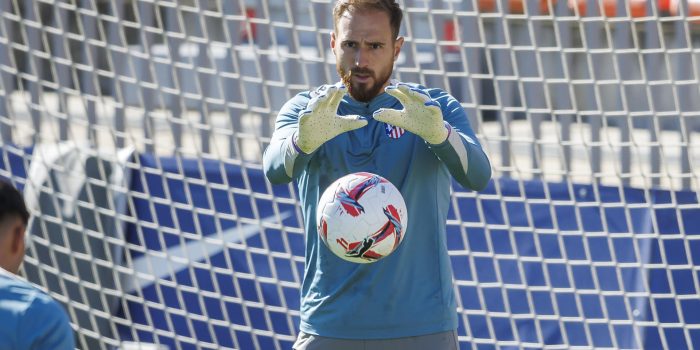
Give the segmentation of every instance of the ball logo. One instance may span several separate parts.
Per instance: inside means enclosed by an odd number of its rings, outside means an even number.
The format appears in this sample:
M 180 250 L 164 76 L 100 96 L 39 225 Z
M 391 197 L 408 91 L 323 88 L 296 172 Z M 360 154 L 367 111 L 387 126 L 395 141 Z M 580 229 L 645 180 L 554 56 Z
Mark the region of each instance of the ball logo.
M 379 259 L 383 256 L 370 249 L 378 244 L 387 238 L 394 237 L 394 247 L 401 241 L 401 233 L 402 227 L 395 208 L 391 204 L 386 208 L 384 208 L 384 214 L 387 216 L 388 222 L 378 231 L 358 242 L 348 242 L 343 238 L 337 239 L 337 243 L 347 250 L 345 256 L 351 258 L 362 258 L 370 260 L 375 260 Z

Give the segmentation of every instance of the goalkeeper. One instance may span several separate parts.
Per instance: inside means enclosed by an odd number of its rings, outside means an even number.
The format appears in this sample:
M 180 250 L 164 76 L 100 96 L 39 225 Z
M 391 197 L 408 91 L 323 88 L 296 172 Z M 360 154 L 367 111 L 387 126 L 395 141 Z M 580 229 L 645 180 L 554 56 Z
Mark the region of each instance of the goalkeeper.
M 400 52 L 404 39 L 398 35 L 403 12 L 394 0 L 339 0 L 333 9 L 334 27 L 330 42 L 341 82 L 298 94 L 281 108 L 272 138 L 263 158 L 265 174 L 271 183 L 281 184 L 293 181 L 297 184 L 305 222 L 306 242 L 305 270 L 301 290 L 301 331 L 294 346 L 296 350 L 331 349 L 458 349 L 456 305 L 452 282 L 452 271 L 446 245 L 446 221 L 450 204 L 450 187 L 453 178 L 464 187 L 478 191 L 486 187 L 491 175 L 490 164 L 470 126 L 465 112 L 457 100 L 444 91 L 391 80 L 393 66 Z M 376 173 L 391 181 L 401 192 L 407 205 L 409 221 L 406 238 L 390 256 L 372 264 L 356 264 L 339 259 L 321 242 L 315 226 L 317 201 L 327 186 L 344 175 L 361 171 Z

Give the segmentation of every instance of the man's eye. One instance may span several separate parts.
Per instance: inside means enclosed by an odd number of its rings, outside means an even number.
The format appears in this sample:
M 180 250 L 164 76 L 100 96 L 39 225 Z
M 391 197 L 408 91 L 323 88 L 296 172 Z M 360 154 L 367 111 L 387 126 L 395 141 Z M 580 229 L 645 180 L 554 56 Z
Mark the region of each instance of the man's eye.
M 357 46 L 356 43 L 352 42 L 346 42 L 345 45 L 346 47 L 351 48 L 355 48 Z
M 373 49 L 378 49 L 382 48 L 382 45 L 380 44 L 372 44 L 371 47 Z

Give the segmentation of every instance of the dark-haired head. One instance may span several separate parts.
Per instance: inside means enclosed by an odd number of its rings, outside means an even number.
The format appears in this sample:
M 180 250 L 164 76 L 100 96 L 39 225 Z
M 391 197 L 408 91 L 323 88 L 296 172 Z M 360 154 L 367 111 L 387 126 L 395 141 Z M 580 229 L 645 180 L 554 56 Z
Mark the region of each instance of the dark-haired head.
M 25 244 L 24 241 L 25 233 L 29 218 L 29 214 L 22 195 L 16 188 L 9 183 L 0 179 L 0 268 L 8 271 L 17 274 L 24 257 Z
M 22 222 L 27 225 L 30 215 L 28 211 L 22 195 L 15 187 L 8 182 L 0 179 L 0 222 L 12 216 L 16 216 L 22 219 Z
M 333 10 L 334 23 L 334 27 L 337 31 L 337 25 L 339 20 L 346 11 L 365 11 L 369 10 L 374 11 L 382 11 L 387 13 L 389 17 L 392 30 L 392 36 L 394 39 L 398 38 L 403 15 L 402 10 L 399 5 L 395 0 L 338 0 Z

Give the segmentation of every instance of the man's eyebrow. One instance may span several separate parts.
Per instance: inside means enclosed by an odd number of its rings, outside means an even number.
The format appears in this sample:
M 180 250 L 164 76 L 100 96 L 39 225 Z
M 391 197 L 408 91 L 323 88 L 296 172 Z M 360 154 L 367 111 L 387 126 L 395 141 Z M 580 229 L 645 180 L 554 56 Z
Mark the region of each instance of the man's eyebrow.
M 364 41 L 364 44 L 369 45 L 384 45 L 387 44 L 383 41 Z M 360 41 L 351 39 L 341 40 L 341 44 L 352 43 L 360 43 L 358 42 Z

